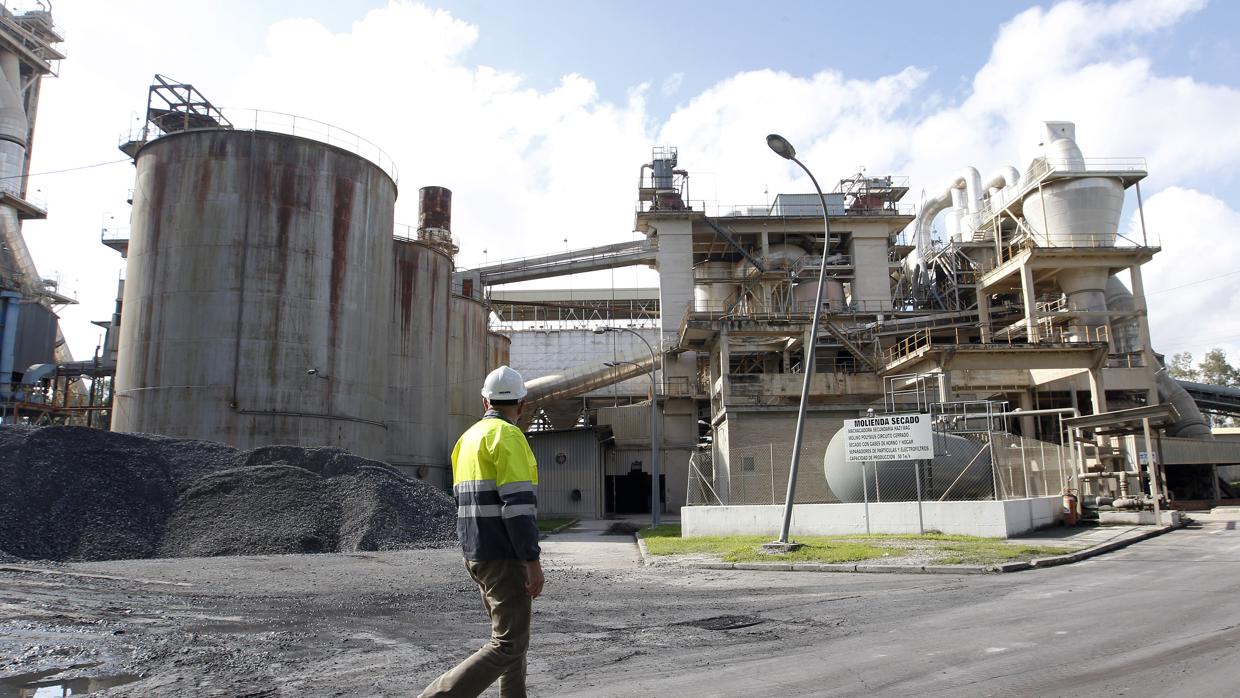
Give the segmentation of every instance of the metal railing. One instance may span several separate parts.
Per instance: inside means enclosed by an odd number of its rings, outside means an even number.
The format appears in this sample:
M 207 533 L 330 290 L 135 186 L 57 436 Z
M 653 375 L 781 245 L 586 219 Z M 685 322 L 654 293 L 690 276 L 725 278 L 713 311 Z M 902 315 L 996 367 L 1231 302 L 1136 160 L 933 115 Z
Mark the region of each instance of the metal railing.
M 420 241 L 441 247 L 450 248 L 454 251 L 459 250 L 460 237 L 438 229 L 420 229 L 407 224 L 395 223 L 393 230 L 393 239 L 407 241 Z
M 891 366 L 919 351 L 935 345 L 974 346 L 1004 345 L 1011 346 L 1059 346 L 1106 345 L 1110 343 L 1109 327 L 1105 325 L 1094 326 L 1076 325 L 1048 326 L 1044 321 L 1048 318 L 1039 318 L 1038 332 L 1031 334 L 1028 327 L 1011 325 L 996 328 L 992 322 L 978 325 L 978 329 L 989 329 L 987 341 L 982 341 L 982 335 L 974 332 L 972 328 L 952 328 L 951 334 L 937 338 L 933 336 L 930 329 L 922 329 L 883 349 L 880 358 L 882 365 Z
M 772 204 L 733 203 L 696 199 L 685 201 L 685 211 L 702 212 L 713 218 L 747 217 L 800 218 L 822 218 L 822 208 L 821 204 L 808 204 L 800 205 L 783 203 L 777 211 Z M 828 211 L 832 217 L 863 216 L 913 216 L 915 209 L 914 204 L 898 204 L 886 205 L 880 208 L 854 208 L 842 202 L 838 203 L 828 200 Z M 650 212 L 649 202 L 638 201 L 635 207 L 636 212 Z
M 931 346 L 932 340 L 929 330 L 920 330 L 891 346 L 884 349 L 881 358 L 881 363 L 886 366 L 892 365 L 916 352 Z
M 1146 366 L 1143 352 L 1128 352 L 1108 355 L 1106 362 L 1105 367 L 1110 368 L 1142 368 Z
M 788 299 L 776 299 L 766 305 L 753 298 L 739 300 L 696 300 L 685 312 L 683 321 L 738 319 L 773 321 L 808 322 L 813 318 L 814 300 L 803 301 Z M 873 315 L 891 313 L 896 310 L 891 302 L 874 300 L 856 300 L 852 301 L 825 299 L 820 307 L 824 315 Z
M 351 131 L 311 118 L 280 112 L 246 108 L 222 107 L 219 110 L 231 125 L 222 124 L 203 128 L 188 128 L 183 131 L 216 130 L 250 130 L 284 134 L 316 141 L 346 150 L 370 161 L 389 175 L 395 182 L 399 182 L 398 169 L 393 159 L 377 145 Z M 121 136 L 120 143 L 149 142 L 167 134 L 150 122 L 143 122 Z
M 127 241 L 130 237 L 130 230 L 129 226 L 112 226 L 101 229 L 101 241 L 105 243 L 112 241 Z

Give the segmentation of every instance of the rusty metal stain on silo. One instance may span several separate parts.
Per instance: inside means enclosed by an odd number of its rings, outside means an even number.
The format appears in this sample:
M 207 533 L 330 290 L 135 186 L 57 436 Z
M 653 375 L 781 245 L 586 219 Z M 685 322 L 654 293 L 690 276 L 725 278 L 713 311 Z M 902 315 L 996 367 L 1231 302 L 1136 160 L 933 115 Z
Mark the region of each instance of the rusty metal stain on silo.
M 436 229 L 447 231 L 451 231 L 452 191 L 446 188 L 437 186 L 426 186 L 419 189 L 419 230 Z
M 136 154 L 136 181 L 116 383 L 114 429 L 224 442 L 244 448 L 270 444 L 338 446 L 375 459 L 385 457 L 392 267 L 392 225 L 397 185 L 373 162 L 329 145 L 269 132 L 200 130 L 167 135 L 147 143 Z
M 497 332 L 489 331 L 487 335 L 487 350 L 488 358 L 487 367 L 488 371 L 493 370 L 501 365 L 510 365 L 510 359 L 511 337 Z
M 448 393 L 447 408 L 448 431 L 444 435 L 441 444 L 444 454 L 450 454 L 457 438 L 471 425 L 479 419 L 483 411 L 480 392 L 483 380 L 488 372 L 487 308 L 480 300 L 455 293 L 451 295 L 449 320 L 450 338 L 448 350 Z
M 448 368 L 449 300 L 452 266 L 452 259 L 442 251 L 419 241 L 395 240 L 391 335 L 391 364 L 389 369 L 388 408 L 388 462 L 416 475 L 420 473 L 436 484 L 451 486 L 449 462 L 442 452 L 442 441 L 448 422 L 446 410 L 449 387 L 445 377 Z

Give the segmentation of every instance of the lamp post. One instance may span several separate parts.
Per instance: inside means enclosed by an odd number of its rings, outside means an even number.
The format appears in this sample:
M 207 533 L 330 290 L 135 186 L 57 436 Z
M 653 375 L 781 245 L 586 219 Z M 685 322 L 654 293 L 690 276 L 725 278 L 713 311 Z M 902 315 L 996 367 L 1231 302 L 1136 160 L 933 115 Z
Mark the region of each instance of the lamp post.
M 804 353 L 804 377 L 793 442 L 784 513 L 779 540 L 765 545 L 768 549 L 786 551 L 801 547 L 788 541 L 791 521 L 809 391 L 815 366 L 815 355 L 825 282 L 825 261 L 829 243 L 830 227 L 828 210 L 824 195 L 812 172 L 797 159 L 794 147 L 781 135 L 771 134 L 767 136 L 767 144 L 778 155 L 797 164 L 810 178 L 820 199 L 824 221 L 823 253 L 813 311 L 809 344 Z
M 657 359 L 654 349 L 646 339 L 639 333 L 631 329 L 619 327 L 599 326 L 593 330 L 595 334 L 603 334 L 609 332 L 626 332 L 635 336 L 645 344 L 651 355 L 651 365 L 649 373 L 651 385 L 650 430 L 651 469 L 652 477 L 651 493 L 652 526 L 658 526 L 661 518 L 661 494 L 658 439 L 657 430 L 657 385 L 656 381 Z M 614 367 L 620 364 L 627 364 L 638 365 L 631 362 L 605 362 L 606 366 Z

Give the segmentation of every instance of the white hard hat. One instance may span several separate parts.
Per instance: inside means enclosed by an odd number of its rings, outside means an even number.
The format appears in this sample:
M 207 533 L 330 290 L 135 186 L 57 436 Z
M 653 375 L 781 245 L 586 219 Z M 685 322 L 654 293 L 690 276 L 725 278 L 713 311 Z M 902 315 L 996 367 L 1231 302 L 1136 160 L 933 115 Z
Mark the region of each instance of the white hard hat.
M 481 390 L 481 395 L 488 400 L 519 400 L 525 397 L 527 393 L 524 380 L 520 373 L 505 365 L 497 368 L 487 375 Z

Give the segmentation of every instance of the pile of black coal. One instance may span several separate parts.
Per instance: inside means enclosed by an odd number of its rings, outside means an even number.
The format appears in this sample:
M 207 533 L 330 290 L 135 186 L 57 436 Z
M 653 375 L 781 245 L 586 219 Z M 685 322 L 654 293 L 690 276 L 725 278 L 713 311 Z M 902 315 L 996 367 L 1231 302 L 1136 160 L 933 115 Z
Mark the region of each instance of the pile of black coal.
M 456 505 L 451 497 L 427 483 L 406 477 L 384 463 L 361 458 L 340 449 L 279 446 L 240 451 L 221 444 L 71 427 L 2 427 L 0 437 L 0 557 L 55 560 L 89 560 L 286 553 L 308 553 L 446 547 L 455 544 Z

